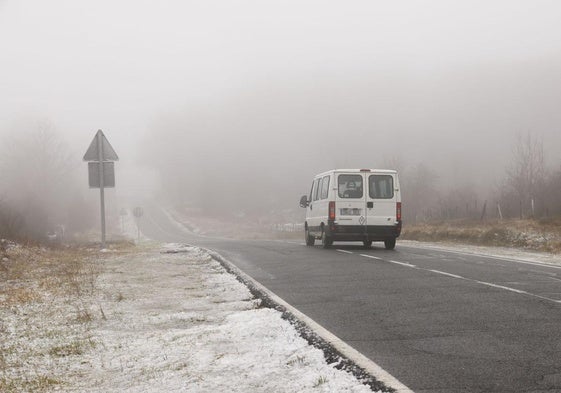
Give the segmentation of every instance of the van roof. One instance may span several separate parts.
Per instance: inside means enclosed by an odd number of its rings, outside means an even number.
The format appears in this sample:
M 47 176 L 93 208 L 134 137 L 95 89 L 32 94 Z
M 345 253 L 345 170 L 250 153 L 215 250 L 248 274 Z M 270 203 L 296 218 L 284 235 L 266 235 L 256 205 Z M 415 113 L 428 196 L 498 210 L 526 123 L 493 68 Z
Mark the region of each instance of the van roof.
M 333 170 L 326 171 L 322 173 L 317 175 L 318 176 L 324 176 L 328 174 L 335 173 L 360 173 L 364 172 L 379 173 L 396 174 L 397 172 L 396 170 L 388 169 L 331 169 Z

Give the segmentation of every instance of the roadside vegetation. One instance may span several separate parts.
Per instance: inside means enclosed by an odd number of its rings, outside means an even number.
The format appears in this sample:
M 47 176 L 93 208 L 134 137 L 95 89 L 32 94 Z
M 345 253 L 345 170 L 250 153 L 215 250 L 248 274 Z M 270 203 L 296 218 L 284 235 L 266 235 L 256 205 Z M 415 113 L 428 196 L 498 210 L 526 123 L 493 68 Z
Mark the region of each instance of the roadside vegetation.
M 53 390 L 65 384 L 67 370 L 72 362 L 78 361 L 78 357 L 96 348 L 98 342 L 89 334 L 93 322 L 105 318 L 102 307 L 96 302 L 97 280 L 101 272 L 100 264 L 93 258 L 99 254 L 99 248 L 80 247 L 48 248 L 38 245 L 21 245 L 2 239 L 0 248 L 0 392 L 37 392 Z
M 473 185 L 460 183 L 457 187 L 442 190 L 437 187 L 438 173 L 422 165 L 412 170 L 403 169 L 402 184 L 404 191 L 404 225 L 401 239 L 438 242 L 452 242 L 466 244 L 521 248 L 528 250 L 555 253 L 561 252 L 561 168 L 547 167 L 543 142 L 538 136 L 528 133 L 518 135 L 512 146 L 511 161 L 505 165 L 503 178 L 491 189 L 483 193 L 474 191 Z
M 561 253 L 561 219 L 522 220 L 513 219 L 507 220 L 478 221 L 470 220 L 449 220 L 405 225 L 402 234 L 401 239 L 421 241 L 440 242 L 448 242 L 466 244 L 490 246 L 518 248 L 528 250 L 555 253 Z
M 267 307 L 205 250 L 185 245 L 169 244 L 162 247 L 148 242 L 132 247 L 127 244 L 112 244 L 109 250 L 100 251 L 96 246 L 49 248 L 3 241 L 0 274 L 0 393 L 69 391 L 75 392 L 138 391 L 162 392 L 177 391 L 231 392 L 234 385 L 238 391 L 259 391 L 314 392 L 319 391 L 362 392 L 377 391 L 381 384 L 360 374 L 360 380 L 344 369 L 328 363 L 323 352 L 306 341 L 280 312 Z

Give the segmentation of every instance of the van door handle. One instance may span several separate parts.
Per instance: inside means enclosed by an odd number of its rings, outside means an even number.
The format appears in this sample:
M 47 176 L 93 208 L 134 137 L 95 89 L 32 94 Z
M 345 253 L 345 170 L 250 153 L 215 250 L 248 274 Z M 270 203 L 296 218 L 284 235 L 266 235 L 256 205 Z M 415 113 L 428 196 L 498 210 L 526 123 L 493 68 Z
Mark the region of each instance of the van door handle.
M 373 208 L 373 202 L 367 202 L 367 208 Z

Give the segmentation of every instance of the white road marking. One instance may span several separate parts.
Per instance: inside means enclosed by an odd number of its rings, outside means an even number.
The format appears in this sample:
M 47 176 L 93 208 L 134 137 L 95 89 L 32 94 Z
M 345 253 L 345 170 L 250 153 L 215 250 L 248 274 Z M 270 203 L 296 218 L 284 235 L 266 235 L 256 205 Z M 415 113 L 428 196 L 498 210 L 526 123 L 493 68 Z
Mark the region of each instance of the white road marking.
M 411 264 L 397 261 L 390 260 L 386 260 L 384 261 L 400 265 L 413 268 L 416 268 L 416 265 Z M 380 260 L 384 260 L 383 258 L 370 255 L 366 254 L 360 254 L 360 256 L 366 257 L 372 259 Z
M 430 272 L 438 274 L 457 279 L 461 279 L 467 281 L 487 286 L 512 292 L 519 294 L 525 295 L 549 301 L 559 304 L 561 304 L 561 300 L 559 300 L 517 289 L 501 285 L 477 280 L 468 278 L 450 273 L 442 271 L 432 269 L 422 268 L 412 264 L 393 260 L 384 260 L 383 258 L 377 257 L 371 255 L 363 254 L 359 254 L 361 256 L 373 259 L 382 260 L 391 263 L 396 264 L 407 267 Z M 547 277 L 556 280 L 555 278 Z
M 336 251 L 343 253 L 349 254 L 353 254 L 352 252 L 345 250 L 340 249 L 336 249 Z
M 520 290 L 513 288 L 495 284 L 491 283 L 474 280 L 476 282 L 480 284 L 492 287 L 509 291 L 534 297 L 544 300 L 550 301 L 556 303 L 561 304 L 561 300 L 554 299 L 539 295 L 531 293 L 526 291 Z
M 474 280 L 476 283 L 488 286 L 495 288 L 502 289 L 513 292 L 521 294 L 531 294 L 525 291 L 513 288 L 500 285 L 482 281 Z
M 454 278 L 460 279 L 464 279 L 464 277 L 457 275 L 441 271 L 437 270 L 428 270 L 430 271 L 439 274 L 447 276 Z
M 418 267 L 417 266 L 409 263 L 401 262 L 392 260 L 388 260 L 388 262 L 404 266 L 414 268 Z

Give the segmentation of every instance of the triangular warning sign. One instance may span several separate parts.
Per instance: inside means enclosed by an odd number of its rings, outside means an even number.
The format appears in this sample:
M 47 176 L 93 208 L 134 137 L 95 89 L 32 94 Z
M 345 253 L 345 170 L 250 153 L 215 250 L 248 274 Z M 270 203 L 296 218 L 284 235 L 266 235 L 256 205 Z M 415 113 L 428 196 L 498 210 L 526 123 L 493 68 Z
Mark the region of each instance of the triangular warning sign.
M 83 158 L 84 161 L 100 161 L 100 153 L 99 149 L 100 147 L 99 138 L 101 138 L 101 161 L 115 161 L 119 160 L 118 156 L 101 130 L 98 130 L 97 134 L 96 134 Z

